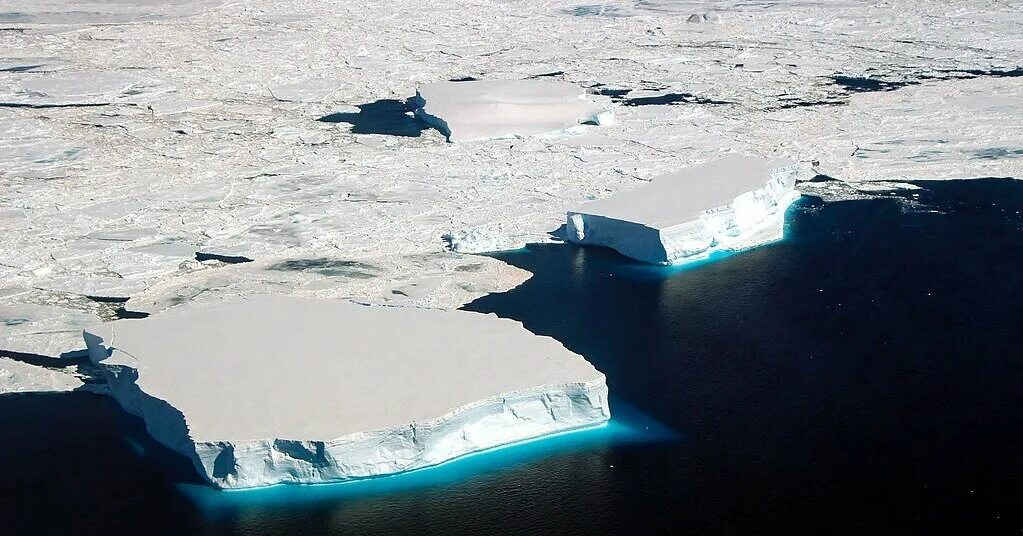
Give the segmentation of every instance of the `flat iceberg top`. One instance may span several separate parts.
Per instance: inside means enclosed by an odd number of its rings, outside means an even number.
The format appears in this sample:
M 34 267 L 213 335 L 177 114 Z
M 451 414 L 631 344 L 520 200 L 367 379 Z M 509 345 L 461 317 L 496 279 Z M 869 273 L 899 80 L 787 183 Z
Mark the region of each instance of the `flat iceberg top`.
M 417 99 L 420 106 L 416 115 L 437 127 L 448 136 L 450 141 L 460 141 L 530 135 L 565 130 L 585 121 L 598 121 L 598 115 L 608 110 L 589 98 L 581 88 L 572 83 L 554 80 L 528 79 L 524 80 L 496 80 L 430 83 L 420 86 L 417 92 Z
M 209 308 L 175 309 L 147 319 L 111 322 L 85 331 L 114 352 L 102 363 L 127 366 L 138 370 L 140 390 L 171 405 L 183 414 L 193 441 L 233 441 L 266 438 L 331 440 L 352 434 L 437 419 L 452 410 L 493 397 L 540 386 L 601 380 L 604 376 L 582 358 L 551 338 L 533 335 L 518 322 L 475 312 L 396 307 L 363 306 L 348 302 L 269 296 L 261 296 Z
M 780 159 L 770 160 L 741 155 L 730 155 L 715 161 L 686 169 L 656 178 L 649 184 L 604 199 L 586 203 L 569 211 L 570 213 L 585 214 L 633 222 L 657 229 L 663 229 L 698 219 L 705 211 L 731 204 L 740 195 L 763 188 L 771 181 L 774 170 L 795 165 L 792 161 Z

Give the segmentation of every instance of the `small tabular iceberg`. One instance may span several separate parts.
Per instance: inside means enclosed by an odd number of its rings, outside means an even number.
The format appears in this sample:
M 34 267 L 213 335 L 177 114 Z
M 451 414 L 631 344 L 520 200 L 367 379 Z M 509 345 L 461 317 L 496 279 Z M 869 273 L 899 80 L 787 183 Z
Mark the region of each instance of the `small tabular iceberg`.
M 396 473 L 438 464 L 476 451 L 564 431 L 601 424 L 610 418 L 605 379 L 592 365 L 551 338 L 533 335 L 515 321 L 473 312 L 359 305 L 348 302 L 275 297 L 259 297 L 211 307 L 173 310 L 145 319 L 115 321 L 84 332 L 91 358 L 106 374 L 111 395 L 128 411 L 141 417 L 152 437 L 192 460 L 199 473 L 219 488 L 243 488 L 285 483 L 307 483 L 347 480 Z
M 497 80 L 430 83 L 420 87 L 414 100 L 417 116 L 438 129 L 452 142 L 484 139 L 517 137 L 568 130 L 582 123 L 606 124 L 614 120 L 608 102 L 598 102 L 598 97 L 588 95 L 576 85 L 558 80 L 528 79 L 524 80 Z
M 567 213 L 567 239 L 575 243 L 610 247 L 631 258 L 654 264 L 676 264 L 705 258 L 714 252 L 743 250 L 782 238 L 785 209 L 801 195 L 794 188 L 799 169 L 794 162 L 783 160 L 768 160 L 738 155 L 731 155 L 705 165 L 691 168 L 655 179 L 650 184 L 597 201 L 587 203 Z

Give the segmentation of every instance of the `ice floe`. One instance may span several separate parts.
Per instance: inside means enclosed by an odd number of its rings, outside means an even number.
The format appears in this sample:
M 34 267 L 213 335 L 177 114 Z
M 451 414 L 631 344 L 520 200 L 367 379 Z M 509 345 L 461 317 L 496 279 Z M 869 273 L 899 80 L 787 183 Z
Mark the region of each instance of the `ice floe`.
M 106 71 L 84 70 L 83 71 L 44 73 L 23 73 L 0 80 L 0 106 L 50 107 L 73 106 L 94 106 L 107 105 L 117 102 L 137 101 L 148 95 L 155 95 L 167 90 L 159 87 L 158 83 L 146 80 L 137 74 L 121 71 Z
M 74 390 L 83 386 L 85 382 L 68 371 L 29 364 L 5 357 L 0 357 L 0 394 L 26 392 L 57 392 Z
M 569 351 L 552 338 L 533 335 L 515 321 L 472 312 L 399 307 L 362 306 L 345 301 L 261 296 L 216 306 L 178 309 L 143 320 L 128 320 L 100 325 L 85 332 L 91 358 L 107 376 L 110 394 L 128 411 L 142 417 L 151 436 L 192 460 L 199 473 L 218 487 L 241 488 L 276 484 L 326 482 L 385 475 L 435 465 L 472 452 L 550 434 L 602 424 L 610 417 L 604 376 L 580 356 Z

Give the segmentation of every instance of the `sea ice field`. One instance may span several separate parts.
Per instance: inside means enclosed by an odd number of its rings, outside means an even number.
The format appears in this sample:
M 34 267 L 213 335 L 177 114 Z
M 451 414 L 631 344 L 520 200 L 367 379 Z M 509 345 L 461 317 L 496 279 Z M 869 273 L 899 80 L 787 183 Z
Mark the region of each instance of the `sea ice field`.
M 364 1 L 356 11 L 335 2 L 236 0 L 82 2 L 16 0 L 5 3 L 0 19 L 0 351 L 54 357 L 83 351 L 82 328 L 123 314 L 151 314 L 192 303 L 274 293 L 450 308 L 522 283 L 529 275 L 494 259 L 452 254 L 514 248 L 552 240 L 569 207 L 639 187 L 651 179 L 716 159 L 724 152 L 792 159 L 836 180 L 851 181 L 1021 176 L 1023 16 L 1015 2 L 869 1 L 649 1 L 573 5 L 543 1 L 451 3 L 430 7 Z M 519 80 L 561 81 L 611 101 L 615 124 L 586 125 L 573 134 L 455 143 L 413 117 L 411 101 L 421 87 L 453 80 Z
M 1014 1 L 866 0 L 626 0 L 576 4 L 543 0 L 458 1 L 440 4 L 285 0 L 8 0 L 0 6 L 0 428 L 15 432 L 0 453 L 0 533 L 513 533 L 934 533 L 1020 534 L 1023 473 L 1020 259 L 1023 243 L 1023 9 Z

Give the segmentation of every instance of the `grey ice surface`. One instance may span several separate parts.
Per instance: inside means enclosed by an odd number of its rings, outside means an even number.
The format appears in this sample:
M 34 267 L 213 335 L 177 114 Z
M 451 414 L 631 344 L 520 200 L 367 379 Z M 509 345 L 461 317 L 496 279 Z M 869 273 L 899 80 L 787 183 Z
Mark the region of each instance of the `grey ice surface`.
M 1023 31 L 1023 14 L 1015 1 L 862 0 L 765 2 L 652 0 L 578 4 L 535 0 L 507 3 L 365 3 L 339 17 L 336 4 L 301 0 L 88 1 L 13 0 L 0 6 L 0 349 L 54 357 L 82 349 L 81 327 L 128 313 L 150 313 L 260 294 L 287 294 L 400 305 L 454 308 L 489 292 L 508 290 L 529 275 L 494 259 L 463 254 L 549 241 L 570 208 L 642 187 L 655 177 L 718 159 L 725 152 L 795 160 L 837 180 L 854 183 L 922 178 L 1023 177 Z M 449 143 L 435 129 L 420 130 L 401 106 L 427 84 L 467 80 L 552 80 L 610 100 L 616 121 L 575 135 Z M 387 133 L 396 125 L 417 135 Z
M 551 338 L 533 335 L 518 322 L 475 312 L 403 307 L 364 306 L 345 301 L 259 296 L 222 305 L 173 310 L 151 318 L 105 323 L 85 331 L 92 360 L 108 373 L 111 394 L 128 410 L 143 417 L 152 436 L 193 459 L 202 474 L 221 487 L 248 487 L 284 482 L 314 482 L 380 475 L 435 464 L 470 452 L 550 433 L 603 423 L 609 417 L 604 376 L 582 358 Z M 230 455 L 232 470 L 218 474 L 216 458 Z M 314 452 L 311 460 L 294 454 L 293 447 Z

